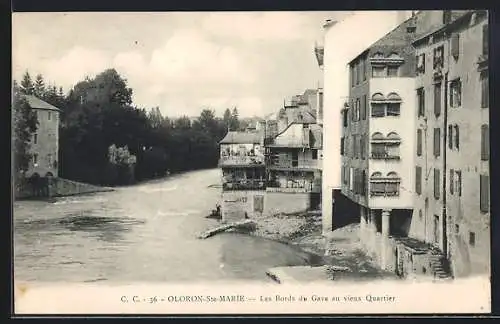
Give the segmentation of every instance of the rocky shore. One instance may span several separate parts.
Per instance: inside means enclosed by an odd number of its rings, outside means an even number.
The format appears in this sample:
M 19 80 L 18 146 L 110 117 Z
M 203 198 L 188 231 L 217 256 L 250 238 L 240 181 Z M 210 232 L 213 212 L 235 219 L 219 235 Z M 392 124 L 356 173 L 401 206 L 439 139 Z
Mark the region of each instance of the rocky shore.
M 320 279 L 341 280 L 372 280 L 378 278 L 394 278 L 395 276 L 378 268 L 367 254 L 360 242 L 359 233 L 359 224 L 351 224 L 335 230 L 327 235 L 322 234 L 321 212 L 304 212 L 295 214 L 280 214 L 271 216 L 256 218 L 256 229 L 249 234 L 296 246 L 309 253 L 321 256 L 322 269 L 307 267 L 297 267 L 289 268 L 296 278 L 306 278 L 310 280 L 312 276 Z

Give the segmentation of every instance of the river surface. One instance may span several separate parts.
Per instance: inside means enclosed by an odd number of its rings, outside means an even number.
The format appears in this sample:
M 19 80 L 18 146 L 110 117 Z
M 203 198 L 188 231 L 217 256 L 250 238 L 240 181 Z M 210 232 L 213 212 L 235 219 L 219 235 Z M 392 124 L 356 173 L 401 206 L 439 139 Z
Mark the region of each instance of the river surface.
M 47 282 L 93 282 L 102 281 L 125 282 L 175 281 L 204 282 L 216 280 L 248 280 L 267 281 L 265 271 L 268 267 L 309 264 L 310 255 L 291 246 L 260 238 L 234 233 L 221 234 L 204 240 L 197 239 L 195 235 L 219 223 L 215 220 L 204 218 L 220 199 L 220 189 L 208 186 L 220 183 L 220 171 L 216 169 L 191 172 L 128 187 L 117 188 L 114 192 L 59 198 L 52 202 L 32 201 L 19 201 L 14 203 L 14 275 L 16 280 Z

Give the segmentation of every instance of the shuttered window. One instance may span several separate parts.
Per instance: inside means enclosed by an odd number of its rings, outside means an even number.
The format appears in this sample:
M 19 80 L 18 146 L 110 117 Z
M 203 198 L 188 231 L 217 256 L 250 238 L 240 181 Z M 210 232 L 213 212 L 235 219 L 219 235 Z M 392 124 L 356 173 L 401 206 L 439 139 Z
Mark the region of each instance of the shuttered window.
M 440 197 L 440 170 L 435 168 L 434 171 L 434 197 L 435 199 L 439 199 Z
M 361 107 L 361 116 L 362 120 L 366 120 L 367 110 L 367 97 L 365 94 L 362 98 Z
M 454 180 L 455 182 L 454 174 L 454 170 L 452 169 L 450 169 L 449 184 L 449 188 L 450 194 L 454 195 Z
M 423 88 L 419 88 L 418 90 L 417 88 L 417 94 L 418 112 L 418 116 L 425 116 L 425 91 Z
M 451 38 L 451 54 L 456 61 L 459 57 L 460 47 L 460 36 L 458 33 L 454 33 Z
M 484 108 L 488 108 L 489 106 L 489 72 L 486 70 L 481 72 L 480 76 L 481 92 L 481 107 Z
M 439 157 L 440 155 L 440 146 L 441 142 L 440 137 L 440 128 L 435 128 L 434 131 L 434 155 L 435 157 Z
M 422 154 L 422 131 L 423 130 L 419 129 L 417 131 L 417 156 L 421 156 Z
M 415 185 L 415 189 L 416 193 L 420 195 L 422 192 L 422 169 L 420 166 L 416 166 L 415 175 L 416 173 Z
M 483 26 L 482 31 L 482 51 L 483 55 L 488 55 L 489 49 L 489 37 L 488 28 L 488 24 L 487 24 Z
M 459 127 L 458 125 L 454 125 L 454 133 L 455 147 L 458 151 L 460 147 L 460 136 Z
M 435 116 L 440 116 L 441 112 L 441 83 L 437 83 L 435 84 L 434 85 L 434 112 Z
M 485 175 L 480 175 L 480 210 L 483 212 L 488 212 L 489 210 L 489 176 Z
M 455 170 L 456 182 L 456 188 L 455 188 L 458 195 L 459 196 L 461 196 L 462 192 L 462 175 L 461 170 Z
M 485 161 L 489 160 L 489 145 L 490 147 L 489 140 L 489 127 L 486 123 L 481 126 L 481 160 Z
M 448 127 L 448 146 L 450 150 L 453 149 L 453 127 L 454 126 L 450 125 Z

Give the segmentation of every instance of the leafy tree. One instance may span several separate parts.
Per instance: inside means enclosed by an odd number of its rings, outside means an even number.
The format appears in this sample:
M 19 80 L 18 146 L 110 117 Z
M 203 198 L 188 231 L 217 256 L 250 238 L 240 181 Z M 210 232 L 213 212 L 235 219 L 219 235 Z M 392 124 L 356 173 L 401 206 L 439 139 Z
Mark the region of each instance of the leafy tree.
M 234 107 L 231 114 L 230 124 L 229 122 L 230 127 L 229 127 L 231 131 L 235 131 L 239 130 L 240 126 L 239 120 L 238 118 L 239 116 L 238 111 L 236 107 Z

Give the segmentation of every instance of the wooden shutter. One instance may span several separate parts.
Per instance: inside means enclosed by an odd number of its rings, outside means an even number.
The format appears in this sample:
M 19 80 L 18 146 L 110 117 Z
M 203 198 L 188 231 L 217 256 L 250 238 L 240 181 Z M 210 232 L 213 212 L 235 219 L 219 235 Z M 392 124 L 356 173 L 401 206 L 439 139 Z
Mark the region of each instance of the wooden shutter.
M 459 47 L 460 41 L 460 36 L 458 33 L 454 33 L 451 38 L 451 54 L 454 58 L 456 60 L 458 59 L 460 50 L 460 45 Z
M 485 161 L 489 160 L 489 127 L 486 123 L 481 126 L 481 160 Z
M 484 175 L 480 175 L 480 210 L 483 212 L 488 212 L 489 210 L 489 176 Z
M 440 116 L 441 110 L 441 83 L 437 83 L 435 84 L 434 85 L 434 112 L 435 116 Z
M 448 146 L 450 150 L 453 149 L 453 127 L 454 126 L 450 125 L 448 127 Z
M 422 154 L 422 131 L 423 130 L 419 129 L 417 131 L 417 156 L 421 156 Z
M 489 37 L 488 28 L 488 24 L 484 24 L 482 30 L 482 51 L 483 55 L 487 56 L 489 52 Z
M 454 170 L 452 169 L 450 169 L 449 182 L 449 186 L 450 194 L 454 194 L 454 180 L 455 182 L 454 175 Z
M 440 156 L 440 128 L 435 128 L 434 131 L 434 156 L 436 156 L 436 157 Z
M 434 170 L 434 195 L 435 199 L 439 199 L 440 197 L 440 170 L 436 168 Z
M 422 169 L 420 166 L 416 166 L 416 173 L 415 186 L 415 190 L 417 194 L 421 194 L 422 190 Z

